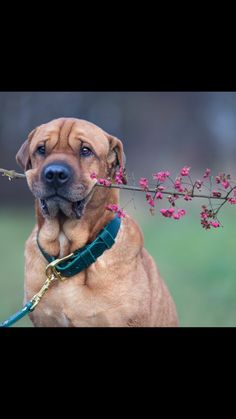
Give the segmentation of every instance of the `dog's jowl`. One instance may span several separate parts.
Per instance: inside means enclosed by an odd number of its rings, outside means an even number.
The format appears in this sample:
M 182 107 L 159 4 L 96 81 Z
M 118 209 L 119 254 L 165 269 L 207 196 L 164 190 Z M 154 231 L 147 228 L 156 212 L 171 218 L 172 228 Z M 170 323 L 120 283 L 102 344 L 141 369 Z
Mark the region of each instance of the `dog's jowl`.
M 134 327 L 177 326 L 178 322 L 174 303 L 166 286 L 152 258 L 144 248 L 143 236 L 137 223 L 128 215 L 120 219 L 113 212 L 106 209 L 106 205 L 119 205 L 119 189 L 96 187 L 96 177 L 113 180 L 117 171 L 123 173 L 122 181 L 126 184 L 123 146 L 121 141 L 90 122 L 72 118 L 60 118 L 40 126 L 33 130 L 21 147 L 16 156 L 17 161 L 25 171 L 29 188 L 34 196 L 36 204 L 36 226 L 26 243 L 25 254 L 25 301 L 31 299 L 41 288 L 45 280 L 45 269 L 51 259 L 62 258 L 72 253 L 71 259 L 64 265 L 64 280 L 58 280 L 51 286 L 30 316 L 34 325 L 40 327 L 46 326 L 89 327 L 89 326 Z

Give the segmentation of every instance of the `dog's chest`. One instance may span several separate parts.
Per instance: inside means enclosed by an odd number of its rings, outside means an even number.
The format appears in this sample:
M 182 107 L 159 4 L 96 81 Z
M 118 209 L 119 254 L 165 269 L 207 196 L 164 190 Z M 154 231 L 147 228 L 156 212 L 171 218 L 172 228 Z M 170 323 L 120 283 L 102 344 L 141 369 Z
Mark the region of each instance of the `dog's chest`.
M 119 291 L 114 286 L 111 288 L 107 287 L 107 282 L 109 282 L 109 277 L 114 276 L 114 272 L 106 264 L 104 257 L 101 257 L 88 271 L 82 272 L 78 275 L 74 277 L 68 278 L 52 285 L 43 298 L 38 306 L 32 314 L 31 318 L 36 326 L 68 327 L 73 326 L 77 327 L 82 326 L 109 326 L 114 320 L 114 316 L 117 316 L 117 309 L 119 308 L 121 299 L 120 300 Z

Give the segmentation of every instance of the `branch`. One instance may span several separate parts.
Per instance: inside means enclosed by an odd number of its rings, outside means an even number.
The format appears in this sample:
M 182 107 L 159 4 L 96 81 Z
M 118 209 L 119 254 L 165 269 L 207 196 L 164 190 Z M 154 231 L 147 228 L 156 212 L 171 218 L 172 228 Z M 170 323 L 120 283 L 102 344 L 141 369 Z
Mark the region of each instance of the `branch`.
M 120 185 L 113 185 L 106 186 L 98 183 L 94 186 L 110 188 L 116 188 L 126 190 L 138 191 L 143 192 L 149 192 L 154 193 L 156 192 L 156 188 L 148 188 L 144 190 L 143 188 L 134 186 Z M 224 200 L 228 198 L 229 192 L 226 196 L 222 197 L 218 197 L 201 194 L 191 194 L 191 197 L 211 199 Z M 171 195 L 173 195 L 173 191 L 162 191 L 162 194 Z M 175 191 L 174 194 L 178 195 L 179 196 L 184 196 L 187 194 Z M 229 191 L 231 192 L 234 188 L 233 188 Z
M 140 192 L 144 192 L 147 203 L 150 207 L 149 210 L 153 216 L 156 201 L 162 199 L 162 195 L 168 195 L 169 208 L 161 208 L 160 212 L 164 217 L 178 220 L 187 212 L 182 208 L 178 208 L 176 201 L 182 196 L 187 202 L 193 198 L 201 198 L 209 200 L 210 210 L 206 205 L 202 205 L 200 214 L 201 224 L 203 228 L 207 230 L 212 227 L 216 228 L 222 226 L 217 217 L 218 214 L 222 207 L 228 202 L 231 204 L 236 204 L 236 185 L 234 180 L 234 187 L 230 176 L 220 172 L 215 178 L 216 186 L 217 190 L 212 190 L 212 178 L 210 176 L 211 169 L 206 170 L 201 180 L 196 180 L 194 183 L 189 175 L 190 167 L 183 167 L 175 181 L 171 179 L 169 171 L 163 171 L 153 174 L 153 179 L 158 181 L 155 188 L 150 188 L 146 178 L 142 178 L 138 181 L 140 186 L 123 185 L 123 170 L 121 167 L 117 172 L 115 178 L 116 184 L 112 184 L 110 179 L 98 178 L 95 173 L 91 173 L 90 177 L 97 180 L 94 186 L 101 187 Z M 10 180 L 15 179 L 26 179 L 25 174 L 18 173 L 13 170 L 0 169 L 0 173 Z M 115 204 L 107 204 L 106 209 L 111 211 L 117 213 L 118 217 L 125 217 L 124 211 Z M 163 185 L 168 179 L 173 183 L 173 190 L 167 191 Z M 195 191 L 196 189 L 200 191 L 202 187 L 207 188 L 209 194 L 197 193 Z M 212 200 L 222 201 L 217 208 L 213 208 Z M 209 180 L 210 184 L 210 189 L 204 182 Z M 186 177 L 188 177 L 190 183 L 186 182 Z M 222 186 L 224 192 L 224 196 L 221 196 L 222 192 Z M 229 197 L 233 191 L 233 197 Z M 226 189 L 229 189 L 227 193 Z M 169 188 L 171 189 L 172 184 Z
M 17 172 L 13 170 L 9 170 L 3 169 L 0 168 L 0 173 L 2 173 L 2 176 L 8 177 L 9 180 L 16 179 L 26 178 L 27 177 L 23 174 L 17 173 Z
M 119 189 L 126 190 L 141 192 L 145 192 L 156 193 L 157 189 L 155 188 L 147 188 L 144 190 L 143 188 L 136 186 L 132 186 L 120 184 L 114 184 L 107 186 L 98 183 L 94 186 L 109 188 L 115 188 Z M 8 170 L 0 168 L 0 173 L 2 173 L 2 176 L 8 177 L 9 180 L 16 179 L 26 179 L 26 178 L 25 174 L 19 173 L 18 173 L 14 170 Z M 213 199 L 226 201 L 228 197 L 234 188 L 232 188 L 227 194 L 227 195 L 223 197 L 219 197 L 211 196 L 203 194 L 195 194 L 192 190 L 191 197 L 198 198 Z M 162 194 L 169 195 L 173 195 L 173 192 L 174 191 L 162 191 Z M 187 193 L 175 192 L 174 192 L 176 195 L 181 196 L 185 196 L 186 194 Z

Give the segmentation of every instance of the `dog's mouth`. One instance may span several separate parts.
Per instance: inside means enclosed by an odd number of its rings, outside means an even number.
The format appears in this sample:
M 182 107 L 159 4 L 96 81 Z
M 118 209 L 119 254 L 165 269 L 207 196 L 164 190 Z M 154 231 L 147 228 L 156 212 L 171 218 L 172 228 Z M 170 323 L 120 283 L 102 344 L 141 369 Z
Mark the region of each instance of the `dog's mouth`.
M 82 199 L 74 202 L 63 196 L 56 194 L 50 196 L 42 199 L 39 199 L 41 211 L 43 216 L 53 218 L 57 216 L 60 213 L 64 214 L 66 217 L 80 219 L 84 213 L 85 208 L 92 195 L 93 189 Z

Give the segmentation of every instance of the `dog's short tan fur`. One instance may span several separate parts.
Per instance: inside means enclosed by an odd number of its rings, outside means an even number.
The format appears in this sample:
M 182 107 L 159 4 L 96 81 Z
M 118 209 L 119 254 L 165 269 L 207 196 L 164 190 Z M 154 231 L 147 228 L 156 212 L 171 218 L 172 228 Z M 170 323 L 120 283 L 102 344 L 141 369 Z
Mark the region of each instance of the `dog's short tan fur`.
M 17 154 L 17 161 L 25 170 L 29 187 L 36 198 L 36 208 L 37 224 L 26 243 L 25 256 L 25 301 L 29 300 L 41 287 L 45 279 L 45 270 L 46 262 L 37 245 L 36 236 L 39 229 L 39 241 L 44 250 L 51 255 L 62 257 L 91 242 L 102 229 L 115 215 L 104 208 L 109 203 L 118 204 L 119 193 L 117 189 L 94 187 L 95 181 L 90 176 L 93 171 L 101 178 L 113 177 L 118 164 L 123 167 L 123 149 L 121 141 L 105 132 L 100 128 L 86 121 L 72 118 L 60 118 L 40 126 L 32 132 Z M 35 326 L 67 326 L 71 327 L 84 326 L 177 326 L 178 322 L 175 306 L 165 284 L 160 275 L 152 258 L 143 247 L 143 236 L 138 226 L 130 216 L 126 216 L 122 221 L 115 243 L 111 249 L 105 251 L 89 268 L 74 276 L 53 284 L 30 317 Z M 81 218 L 75 218 L 71 212 L 72 203 L 60 201 L 62 210 L 52 217 L 43 215 L 38 198 L 42 198 L 45 192 L 41 174 L 46 165 L 55 161 L 65 162 L 73 169 L 74 179 L 66 195 L 73 203 L 86 197 L 87 201 Z M 94 154 L 85 158 L 80 155 L 82 145 L 91 149 Z M 37 147 L 46 143 L 46 156 L 42 156 L 37 153 Z M 55 204 L 52 199 L 49 203 L 54 208 Z

